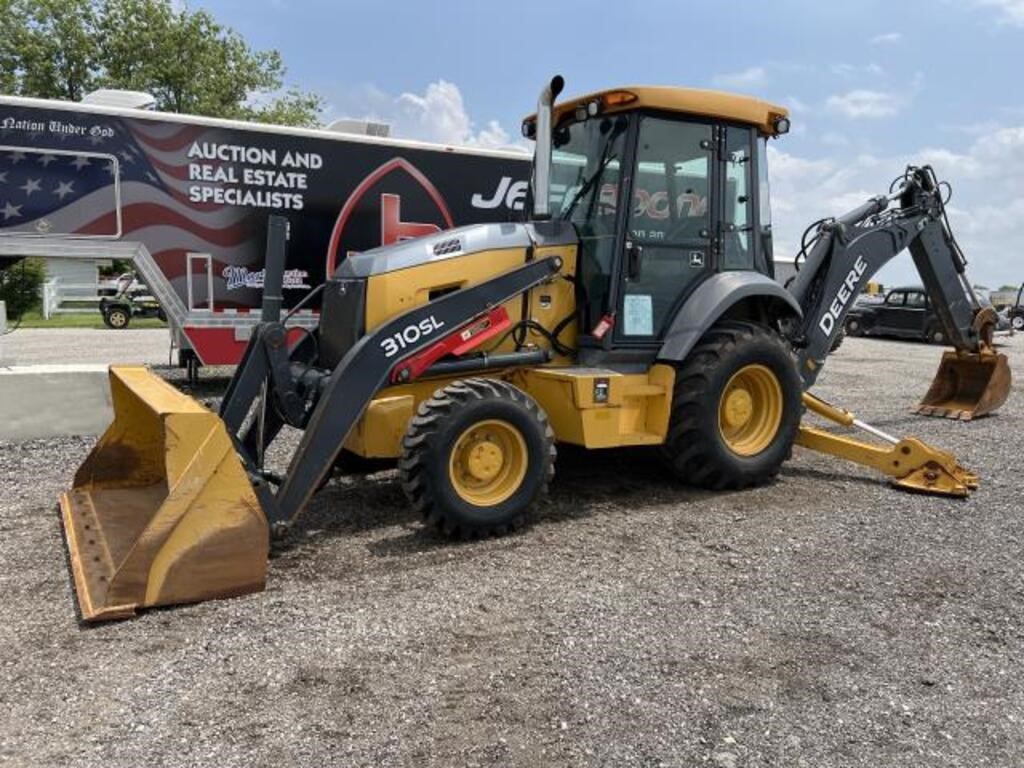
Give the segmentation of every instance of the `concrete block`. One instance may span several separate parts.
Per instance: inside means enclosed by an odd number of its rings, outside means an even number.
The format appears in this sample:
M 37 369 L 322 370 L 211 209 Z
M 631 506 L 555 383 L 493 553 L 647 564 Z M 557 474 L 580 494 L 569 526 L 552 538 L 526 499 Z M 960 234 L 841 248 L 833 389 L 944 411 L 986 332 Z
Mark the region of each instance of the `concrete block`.
M 0 440 L 16 441 L 74 435 L 99 435 L 114 420 L 107 365 L 35 365 L 0 367 Z

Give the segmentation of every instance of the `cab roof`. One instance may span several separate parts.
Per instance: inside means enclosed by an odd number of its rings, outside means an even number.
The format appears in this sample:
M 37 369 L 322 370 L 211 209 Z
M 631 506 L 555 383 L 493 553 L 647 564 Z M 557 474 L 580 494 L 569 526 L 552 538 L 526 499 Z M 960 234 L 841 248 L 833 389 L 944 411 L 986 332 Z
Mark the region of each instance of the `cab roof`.
M 724 120 L 752 125 L 765 135 L 773 136 L 777 134 L 775 123 L 779 118 L 788 117 L 788 109 L 754 97 L 712 90 L 663 86 L 624 86 L 590 93 L 558 102 L 553 109 L 553 120 L 556 125 L 565 115 L 574 112 L 577 107 L 598 99 L 603 106 L 602 113 L 606 114 L 641 109 L 650 109 Z M 525 119 L 532 123 L 536 118 L 535 114 Z

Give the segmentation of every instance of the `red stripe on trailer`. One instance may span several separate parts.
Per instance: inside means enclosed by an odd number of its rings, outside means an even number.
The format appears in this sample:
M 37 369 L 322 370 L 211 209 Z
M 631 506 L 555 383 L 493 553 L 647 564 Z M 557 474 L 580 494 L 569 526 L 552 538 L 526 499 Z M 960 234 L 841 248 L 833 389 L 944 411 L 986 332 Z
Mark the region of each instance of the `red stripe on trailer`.
M 206 129 L 202 126 L 188 126 L 166 137 L 157 137 L 150 134 L 140 127 L 131 127 L 131 132 L 139 142 L 151 148 L 159 151 L 168 152 L 179 150 L 200 136 Z
M 128 204 L 122 208 L 123 231 L 126 235 L 138 229 L 156 225 L 177 227 L 205 240 L 212 245 L 226 247 L 237 246 L 253 235 L 255 227 L 252 221 L 244 219 L 237 223 L 218 229 L 203 226 L 189 219 L 176 211 L 161 205 L 150 203 Z M 112 211 L 77 229 L 76 234 L 103 234 L 114 230 L 116 222 L 115 215 Z
M 248 343 L 248 339 L 238 339 L 234 328 L 210 327 L 206 328 L 186 325 L 183 330 L 197 356 L 202 364 L 207 366 L 228 365 L 237 365 Z M 288 344 L 298 342 L 306 332 L 301 328 L 291 328 L 288 332 Z

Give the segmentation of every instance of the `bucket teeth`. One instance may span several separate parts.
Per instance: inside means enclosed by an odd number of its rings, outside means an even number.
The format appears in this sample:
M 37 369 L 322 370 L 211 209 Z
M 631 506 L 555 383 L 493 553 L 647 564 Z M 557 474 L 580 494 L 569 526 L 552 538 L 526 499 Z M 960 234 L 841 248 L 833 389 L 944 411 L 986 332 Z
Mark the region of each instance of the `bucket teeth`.
M 950 351 L 944 354 L 938 370 L 927 393 L 915 410 L 918 414 L 966 421 L 995 411 L 1005 403 L 1011 387 L 1011 375 L 1006 355 L 988 351 L 973 353 Z

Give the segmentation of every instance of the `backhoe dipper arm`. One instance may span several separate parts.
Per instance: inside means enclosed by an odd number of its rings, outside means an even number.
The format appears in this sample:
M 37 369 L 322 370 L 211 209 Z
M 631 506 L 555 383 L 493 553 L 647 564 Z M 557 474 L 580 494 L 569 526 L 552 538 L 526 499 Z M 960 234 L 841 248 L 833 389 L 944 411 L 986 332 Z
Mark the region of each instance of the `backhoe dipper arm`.
M 971 353 L 988 351 L 996 318 L 991 310 L 982 308 L 965 275 L 965 260 L 949 228 L 939 185 L 931 166 L 908 167 L 897 193 L 876 197 L 843 216 L 820 223 L 813 244 L 790 289 L 803 309 L 803 319 L 794 337 L 804 389 L 812 387 L 856 297 L 864 284 L 885 264 L 905 248 L 909 248 L 930 299 L 948 339 L 958 352 Z

